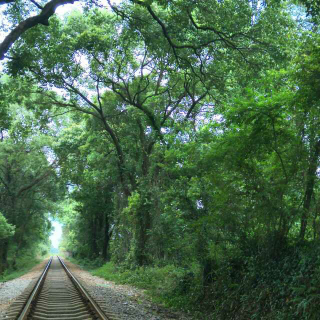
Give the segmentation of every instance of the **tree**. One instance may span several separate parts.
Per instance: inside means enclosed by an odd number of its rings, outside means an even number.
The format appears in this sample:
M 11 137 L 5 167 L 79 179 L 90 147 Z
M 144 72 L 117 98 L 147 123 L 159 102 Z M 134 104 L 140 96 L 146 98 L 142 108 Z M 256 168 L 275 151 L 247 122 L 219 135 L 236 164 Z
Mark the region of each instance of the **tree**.
M 4 217 L 2 213 L 0 213 L 0 239 L 2 239 L 2 240 L 11 236 L 14 234 L 14 226 L 10 225 L 7 221 L 5 217 Z
M 15 15 L 17 11 L 18 13 L 17 21 L 21 20 L 21 12 L 26 11 L 31 11 L 30 14 L 36 8 L 41 11 L 35 16 L 32 16 L 22 21 L 16 26 L 9 33 L 5 38 L 0 45 L 0 60 L 4 60 L 5 55 L 16 40 L 25 32 L 29 29 L 34 27 L 40 24 L 45 26 L 49 26 L 49 18 L 54 14 L 57 7 L 69 3 L 73 3 L 78 0 L 53 0 L 49 1 L 43 6 L 39 4 L 35 1 L 30 1 L 34 6 L 32 9 L 26 5 L 22 5 L 18 1 L 12 0 L 5 0 L 0 2 L 0 5 L 11 5 L 13 6 L 6 12 L 9 13 L 11 9 Z
M 93 259 L 99 258 L 105 261 L 110 258 L 109 247 L 114 221 L 114 213 L 112 199 L 113 185 L 119 183 L 111 172 L 114 167 L 114 158 L 111 167 L 107 160 L 109 158 L 110 152 L 107 147 L 106 141 L 100 141 L 101 139 L 94 128 L 90 128 L 90 122 L 87 118 L 88 123 L 85 130 L 83 130 L 85 126 L 84 122 L 67 129 L 62 133 L 59 144 L 55 149 L 57 156 L 65 159 L 61 164 L 61 178 L 73 187 L 69 192 L 70 200 L 66 200 L 62 203 L 62 207 L 59 217 L 64 223 L 65 227 L 64 231 L 65 239 L 63 246 L 66 250 L 71 251 L 75 256 L 82 257 L 89 257 Z M 67 151 L 69 157 L 63 157 Z
M 7 124 L 2 130 L 2 139 L 0 143 L 0 209 L 9 224 L 15 227 L 15 231 L 13 237 L 6 237 L 0 244 L 1 259 L 0 264 L 0 273 L 9 266 L 14 268 L 17 260 L 24 252 L 22 251 L 36 248 L 40 242 L 46 241 L 50 233 L 49 212 L 55 212 L 53 202 L 57 200 L 62 189 L 56 181 L 56 162 L 49 163 L 47 157 L 53 142 L 48 122 L 38 122 L 35 113 L 26 108 L 28 96 L 35 94 L 32 87 L 28 87 L 23 80 L 13 80 L 9 78 L 2 83 L 4 99 L 2 103 L 8 111 Z

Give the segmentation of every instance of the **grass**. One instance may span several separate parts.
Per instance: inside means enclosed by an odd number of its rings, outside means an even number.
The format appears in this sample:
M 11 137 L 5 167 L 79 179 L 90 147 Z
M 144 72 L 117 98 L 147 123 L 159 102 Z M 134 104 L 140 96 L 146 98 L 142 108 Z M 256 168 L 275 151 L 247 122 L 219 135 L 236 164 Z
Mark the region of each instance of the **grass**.
M 85 259 L 79 259 L 71 257 L 69 257 L 65 258 L 62 254 L 61 256 L 72 263 L 76 264 L 86 271 L 90 271 L 91 272 L 95 270 L 101 266 L 102 265 L 102 261 L 99 259 L 95 260 Z
M 69 261 L 78 265 L 83 269 L 88 271 L 92 274 L 113 282 L 117 284 L 126 284 L 143 290 L 153 302 L 172 309 L 187 312 L 194 312 L 191 301 L 195 300 L 199 286 L 199 280 L 194 274 L 199 274 L 196 265 L 191 276 L 190 269 L 186 270 L 185 268 L 169 265 L 162 267 L 152 267 L 154 266 L 136 268 L 132 270 L 124 267 L 118 266 L 112 262 L 105 263 L 101 266 L 101 261 L 94 261 L 87 259 L 80 259 L 68 258 Z
M 191 275 L 190 271 L 183 268 L 172 265 L 168 265 L 163 267 L 144 267 L 133 269 L 135 270 L 122 269 L 118 267 L 112 262 L 108 262 L 99 268 L 91 271 L 93 275 L 101 277 L 107 280 L 112 281 L 118 284 L 127 284 L 145 290 L 145 292 L 151 299 L 154 302 L 173 309 L 188 312 L 192 312 L 196 311 L 191 306 L 190 301 L 195 299 L 197 294 L 199 279 Z
M 95 267 L 99 263 L 87 259 L 83 261 L 73 260 L 95 275 L 119 284 L 128 284 L 144 290 L 150 296 L 152 301 L 170 308 L 187 312 L 197 319 L 211 319 L 222 320 L 226 319 L 297 320 L 319 320 L 320 306 L 320 240 L 297 244 L 290 244 L 279 246 L 272 250 L 267 246 L 262 250 L 256 251 L 254 246 L 245 253 L 240 250 L 231 256 L 227 256 L 220 259 L 213 270 L 211 282 L 204 286 L 201 278 L 202 270 L 195 261 L 185 268 L 171 264 L 162 267 L 150 266 L 131 269 L 127 266 L 117 265 L 111 262 Z
M 220 261 L 218 267 L 214 269 L 214 280 L 206 287 L 202 286 L 200 266 L 196 264 L 188 266 L 188 269 L 171 264 L 163 267 L 152 266 L 129 269 L 110 262 L 96 268 L 91 265 L 90 272 L 94 275 L 119 284 L 126 284 L 143 289 L 150 297 L 152 301 L 175 310 L 183 310 L 198 319 L 215 319 L 219 320 L 230 319 L 241 319 L 286 320 L 290 319 L 313 320 L 319 319 L 320 305 L 320 242 L 314 241 L 306 244 L 287 246 L 282 251 L 277 250 L 272 254 L 263 254 L 241 255 Z
M 36 259 L 32 258 L 34 259 L 25 262 L 25 264 L 21 265 L 22 264 L 18 262 L 17 265 L 17 270 L 8 269 L 4 271 L 3 275 L 0 276 L 0 282 L 4 282 L 15 279 L 29 272 L 33 267 L 39 263 L 40 263 L 40 260 Z

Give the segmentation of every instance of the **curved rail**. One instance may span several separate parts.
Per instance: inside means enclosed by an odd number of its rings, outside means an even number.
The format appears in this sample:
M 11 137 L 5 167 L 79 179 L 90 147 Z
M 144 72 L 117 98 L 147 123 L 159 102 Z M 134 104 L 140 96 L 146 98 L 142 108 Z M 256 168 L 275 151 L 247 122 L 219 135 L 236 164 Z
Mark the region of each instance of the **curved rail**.
M 39 293 L 43 284 L 48 271 L 52 261 L 53 257 L 51 257 L 45 268 L 36 285 L 29 297 L 19 317 L 18 316 L 18 320 L 23 320 L 27 318 L 31 306 L 33 301 Z

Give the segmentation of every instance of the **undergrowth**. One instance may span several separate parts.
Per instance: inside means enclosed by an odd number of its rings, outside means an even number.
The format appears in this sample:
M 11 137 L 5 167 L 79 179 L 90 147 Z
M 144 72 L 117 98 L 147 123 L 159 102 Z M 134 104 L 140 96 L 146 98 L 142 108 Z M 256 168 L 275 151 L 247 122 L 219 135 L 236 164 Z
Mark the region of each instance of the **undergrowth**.
M 89 271 L 95 270 L 103 265 L 103 260 L 99 258 L 95 259 L 84 258 L 72 257 L 67 257 L 66 259 L 71 262 L 78 265 L 83 269 Z
M 229 319 L 240 320 L 244 319 L 279 320 L 293 320 L 297 319 L 314 320 L 319 319 L 320 309 L 320 243 L 313 242 L 301 245 L 290 245 L 268 254 L 264 252 L 247 253 L 221 259 L 212 272 L 212 282 L 204 288 L 201 269 L 197 264 L 184 268 L 174 265 L 167 265 L 162 267 L 150 266 L 131 269 L 109 262 L 97 268 L 93 267 L 99 262 L 85 261 L 80 264 L 90 270 L 95 275 L 120 284 L 128 284 L 146 290 L 153 300 L 166 306 L 192 313 L 196 319 L 221 320 Z
M 175 266 L 176 265 L 169 265 L 162 267 L 142 267 L 130 270 L 117 266 L 112 262 L 108 262 L 101 267 L 92 271 L 92 274 L 114 282 L 120 284 L 126 284 L 134 286 L 138 288 L 145 289 L 147 294 L 151 297 L 154 302 L 160 303 L 167 307 L 194 313 L 198 309 L 190 305 L 190 301 L 198 300 L 200 290 L 201 282 L 200 276 L 196 276 L 196 274 L 200 275 L 198 266 L 196 264 L 189 269 Z
M 0 275 L 0 282 L 3 282 L 15 279 L 25 274 L 30 271 L 33 267 L 39 263 L 40 263 L 40 259 L 33 257 L 35 256 L 30 254 L 26 254 L 18 258 L 14 267 L 10 267 L 4 271 L 2 275 Z

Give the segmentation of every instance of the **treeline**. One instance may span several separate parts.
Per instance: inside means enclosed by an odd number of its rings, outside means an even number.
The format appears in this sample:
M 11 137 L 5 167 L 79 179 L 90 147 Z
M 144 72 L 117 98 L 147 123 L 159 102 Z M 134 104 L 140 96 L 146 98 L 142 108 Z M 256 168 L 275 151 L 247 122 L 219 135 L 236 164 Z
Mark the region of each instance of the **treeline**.
M 8 112 L 14 110 L 27 115 L 19 122 L 4 126 L 1 145 L 4 158 L 9 144 L 15 170 L 14 193 L 8 192 L 5 167 L 0 186 L 6 197 L 0 210 L 15 229 L 7 232 L 5 243 L 11 243 L 11 252 L 19 252 L 21 246 L 33 243 L 33 229 L 50 230 L 45 213 L 56 210 L 64 227 L 63 250 L 69 251 L 75 257 L 103 263 L 110 260 L 125 269 L 174 266 L 179 272 L 175 286 L 167 295 L 187 297 L 185 301 L 206 303 L 216 319 L 242 319 L 255 316 L 260 319 L 316 318 L 318 311 L 315 305 L 319 299 L 316 289 L 318 276 L 317 255 L 320 224 L 318 196 L 319 187 L 318 166 L 320 149 L 319 120 L 319 43 L 316 4 L 307 2 L 308 17 L 304 8 L 291 2 L 211 1 L 182 1 L 124 2 L 107 10 L 96 8 L 82 12 L 74 11 L 62 20 L 52 16 L 49 26 L 38 26 L 23 34 L 10 51 L 10 57 L 6 63 L 8 73 L 19 83 L 23 84 L 22 99 L 14 104 L 7 99 Z M 61 200 L 62 182 L 67 186 L 66 199 L 50 210 L 53 201 Z M 306 272 L 307 282 L 298 276 Z M 11 164 L 7 159 L 2 166 Z
M 0 275 L 9 270 L 18 270 L 33 261 L 36 255 L 44 255 L 50 249 L 49 237 L 51 230 L 51 225 L 48 214 L 56 212 L 55 203 L 63 193 L 63 188 L 60 188 L 56 178 L 55 163 L 49 163 L 50 151 L 54 130 L 50 129 L 48 123 L 40 123 L 34 111 L 27 107 L 27 100 L 30 95 L 30 84 L 3 76 L 0 81 L 1 95 L 0 147 Z

